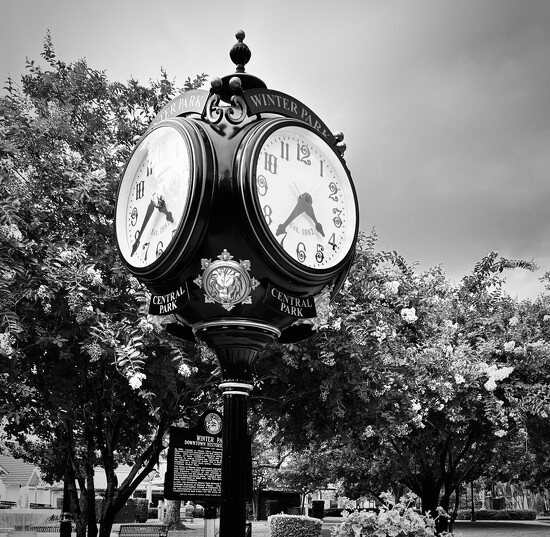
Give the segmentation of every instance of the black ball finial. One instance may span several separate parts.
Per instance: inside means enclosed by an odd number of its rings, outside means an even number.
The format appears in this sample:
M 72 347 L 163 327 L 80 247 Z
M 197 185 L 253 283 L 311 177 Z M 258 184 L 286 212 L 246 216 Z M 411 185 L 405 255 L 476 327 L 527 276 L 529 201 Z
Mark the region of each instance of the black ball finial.
M 237 39 L 237 43 L 235 43 L 230 51 L 230 57 L 233 62 L 236 66 L 236 73 L 245 73 L 245 66 L 249 61 L 251 57 L 251 52 L 249 48 L 243 41 L 245 37 L 245 33 L 242 29 L 236 32 L 235 36 Z

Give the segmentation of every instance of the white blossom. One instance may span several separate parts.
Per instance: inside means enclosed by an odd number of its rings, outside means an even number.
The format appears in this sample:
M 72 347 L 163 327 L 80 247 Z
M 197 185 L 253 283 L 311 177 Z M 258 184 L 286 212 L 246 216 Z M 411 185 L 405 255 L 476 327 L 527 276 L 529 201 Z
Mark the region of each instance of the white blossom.
M 2 350 L 6 355 L 11 356 L 13 352 L 13 348 L 11 342 L 11 338 L 9 333 L 0 333 L 0 350 Z
M 513 372 L 514 368 L 514 367 L 509 366 L 511 367 L 504 367 L 495 371 L 491 376 L 497 380 L 502 380 L 506 378 Z
M 509 341 L 504 344 L 504 349 L 506 352 L 510 352 L 514 350 L 515 346 L 515 341 Z
M 403 308 L 400 313 L 401 317 L 406 323 L 411 324 L 415 323 L 418 318 L 416 314 L 416 311 L 414 307 L 410 307 L 412 308 Z
M 365 437 L 369 438 L 375 436 L 376 433 L 374 429 L 371 425 L 368 425 L 365 429 L 364 433 Z
M 191 368 L 184 362 L 181 362 L 181 363 L 178 368 L 178 373 L 182 376 L 187 378 L 191 376 L 192 372 Z
M 140 388 L 144 379 L 147 378 L 145 374 L 140 372 L 136 372 L 129 376 L 129 383 L 132 389 L 135 390 Z
M 498 369 L 496 365 L 492 365 L 487 371 L 488 379 L 484 385 L 485 388 L 489 391 L 494 391 L 496 388 L 496 381 L 500 381 L 505 379 L 511 374 L 514 369 L 513 367 L 505 367 Z
M 21 232 L 16 224 L 10 223 L 9 225 L 5 225 L 0 228 L 8 239 L 14 239 L 17 241 L 21 241 L 23 237 Z
M 498 437 L 502 437 L 506 435 L 507 434 L 505 430 L 501 429 L 500 429 L 496 431 L 495 430 L 494 435 Z
M 517 325 L 519 321 L 517 317 L 515 316 L 514 316 L 509 319 L 509 326 L 513 327 Z
M 393 295 L 397 294 L 400 286 L 400 282 L 395 280 L 393 281 L 387 282 L 383 285 L 385 292 L 391 295 Z
M 89 267 L 86 271 L 88 277 L 92 284 L 93 285 L 101 285 L 102 283 L 102 277 L 100 271 L 92 267 Z

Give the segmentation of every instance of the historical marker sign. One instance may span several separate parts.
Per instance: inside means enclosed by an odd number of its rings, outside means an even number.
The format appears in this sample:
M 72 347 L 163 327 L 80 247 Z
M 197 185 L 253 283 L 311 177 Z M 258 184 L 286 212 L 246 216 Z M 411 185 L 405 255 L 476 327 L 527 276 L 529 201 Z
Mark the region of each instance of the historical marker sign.
M 204 502 L 219 500 L 221 493 L 222 439 L 222 415 L 215 411 L 208 411 L 201 418 L 198 425 L 192 428 L 181 428 L 171 427 L 167 471 L 165 478 L 164 494 L 166 499 Z

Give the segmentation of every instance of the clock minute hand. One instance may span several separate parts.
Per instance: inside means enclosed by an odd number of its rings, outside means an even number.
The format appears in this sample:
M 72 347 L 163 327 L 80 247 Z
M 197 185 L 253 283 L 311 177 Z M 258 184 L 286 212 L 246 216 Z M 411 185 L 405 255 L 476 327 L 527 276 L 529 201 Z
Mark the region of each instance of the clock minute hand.
M 295 207 L 292 211 L 287 219 L 283 223 L 279 225 L 276 231 L 276 236 L 283 234 L 286 230 L 286 227 L 298 216 L 303 213 L 306 209 L 306 203 L 304 199 L 304 195 L 300 195 L 298 199 L 297 203 Z
M 322 226 L 317 220 L 313 209 L 312 202 L 312 198 L 308 193 L 304 194 L 306 204 L 305 211 L 306 215 L 310 217 L 313 222 L 318 233 L 323 237 L 325 236 Z
M 142 224 L 137 236 L 136 240 L 133 246 L 132 245 L 131 258 L 137 250 L 139 245 L 142 234 L 155 208 L 155 204 L 153 200 L 151 200 L 147 208 Z

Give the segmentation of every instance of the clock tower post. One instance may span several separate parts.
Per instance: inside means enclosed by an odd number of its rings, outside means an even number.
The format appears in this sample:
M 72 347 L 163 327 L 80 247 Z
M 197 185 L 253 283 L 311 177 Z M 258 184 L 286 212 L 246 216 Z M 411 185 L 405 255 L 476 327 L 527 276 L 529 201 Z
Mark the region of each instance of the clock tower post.
M 319 324 L 319 316 L 342 285 L 353 261 L 359 223 L 357 201 L 353 182 L 343 156 L 346 147 L 341 133 L 333 133 L 309 107 L 287 94 L 268 88 L 262 80 L 244 71 L 251 55 L 241 30 L 229 55 L 236 66 L 235 73 L 211 81 L 210 91 L 191 90 L 177 96 L 161 110 L 135 148 L 127 164 L 118 190 L 115 222 L 117 241 L 122 263 L 151 291 L 150 314 L 171 316 L 166 330 L 176 338 L 203 343 L 214 350 L 220 365 L 224 415 L 220 516 L 220 537 L 244 536 L 246 524 L 246 499 L 249 491 L 250 461 L 247 425 L 247 400 L 254 386 L 254 361 L 269 344 L 295 342 L 307 338 Z

